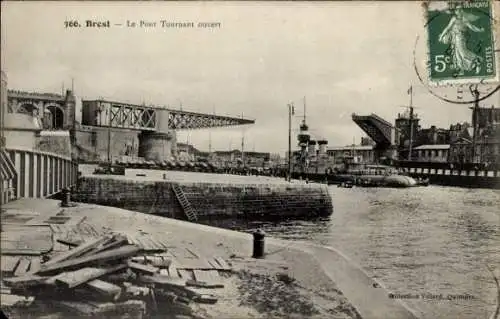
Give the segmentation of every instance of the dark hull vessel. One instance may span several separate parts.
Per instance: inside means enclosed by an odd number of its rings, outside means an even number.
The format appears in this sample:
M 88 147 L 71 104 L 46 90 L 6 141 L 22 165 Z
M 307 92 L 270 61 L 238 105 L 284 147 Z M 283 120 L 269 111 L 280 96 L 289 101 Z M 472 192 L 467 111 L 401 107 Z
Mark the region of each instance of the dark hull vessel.
M 492 165 L 489 166 L 477 164 L 467 164 L 439 163 L 427 162 L 405 161 L 395 162 L 396 167 L 404 171 L 411 177 L 423 179 L 427 179 L 429 184 L 435 185 L 450 186 L 473 188 L 477 188 L 500 189 L 500 167 Z
M 379 187 L 404 188 L 429 185 L 427 180 L 416 179 L 408 175 L 399 174 L 395 168 L 393 167 L 381 165 L 351 165 L 347 168 L 346 168 L 325 174 L 292 174 L 292 177 L 323 182 L 330 184 L 337 184 L 341 187 L 346 187 L 348 188 L 353 186 L 360 187 Z

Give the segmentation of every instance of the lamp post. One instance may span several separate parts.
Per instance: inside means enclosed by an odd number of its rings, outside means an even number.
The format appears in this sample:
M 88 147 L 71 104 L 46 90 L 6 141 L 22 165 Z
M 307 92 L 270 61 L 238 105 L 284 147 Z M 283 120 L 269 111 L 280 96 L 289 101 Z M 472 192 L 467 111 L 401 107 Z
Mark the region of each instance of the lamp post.
M 289 103 L 291 104 L 288 104 L 288 177 L 287 179 L 290 183 L 291 179 L 291 175 L 292 171 L 291 160 L 292 156 L 291 149 L 291 122 L 292 116 L 294 113 L 294 108 L 293 103 Z
M 476 163 L 477 151 L 476 153 L 478 129 L 479 98 L 480 94 L 478 90 L 477 85 L 473 86 L 470 86 L 470 90 L 472 94 L 474 97 L 474 104 L 472 110 L 473 115 L 472 118 L 473 131 L 472 142 L 472 163 Z

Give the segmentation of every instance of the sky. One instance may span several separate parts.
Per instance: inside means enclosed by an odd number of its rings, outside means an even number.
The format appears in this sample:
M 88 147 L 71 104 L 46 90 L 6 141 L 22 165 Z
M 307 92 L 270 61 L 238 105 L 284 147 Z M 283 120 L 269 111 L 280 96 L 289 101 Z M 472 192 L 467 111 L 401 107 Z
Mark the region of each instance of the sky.
M 201 150 L 215 150 L 240 149 L 244 137 L 244 149 L 284 154 L 288 147 L 288 103 L 294 102 L 296 112 L 292 121 L 293 147 L 297 143 L 295 138 L 303 113 L 303 97 L 306 96 L 306 116 L 312 137 L 326 139 L 330 146 L 340 146 L 359 142 L 364 133 L 351 119 L 351 113 L 364 114 L 375 113 L 391 122 L 409 101 L 408 88 L 413 85 L 413 103 L 424 127 L 432 125 L 447 128 L 451 124 L 471 120 L 468 105 L 446 103 L 430 94 L 426 86 L 418 80 L 413 64 L 415 47 L 423 47 L 424 28 L 424 12 L 418 2 L 382 2 L 185 2 L 114 2 L 3 2 L 1 15 L 2 69 L 7 75 L 9 89 L 56 93 L 73 85 L 77 97 L 88 99 L 102 98 L 138 104 L 145 103 L 198 112 L 211 113 L 254 119 L 255 124 L 248 126 L 185 131 L 178 131 L 178 141 L 191 143 Z M 65 27 L 65 21 L 76 21 L 84 25 L 86 20 L 110 22 L 111 28 Z M 162 28 L 160 20 L 171 22 L 194 22 L 195 28 Z M 156 27 L 127 27 L 127 20 L 131 22 L 156 22 Z M 219 22 L 219 28 L 196 28 L 197 22 Z M 496 94 L 481 104 L 499 106 L 500 96 Z

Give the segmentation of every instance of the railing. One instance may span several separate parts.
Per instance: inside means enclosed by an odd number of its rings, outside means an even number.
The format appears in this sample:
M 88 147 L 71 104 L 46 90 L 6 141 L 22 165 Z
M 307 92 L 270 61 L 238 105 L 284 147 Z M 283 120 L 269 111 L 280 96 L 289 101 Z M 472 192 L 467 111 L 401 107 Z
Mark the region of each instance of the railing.
M 15 174 L 11 180 L 7 189 L 2 189 L 3 194 L 2 201 L 7 201 L 20 198 L 45 198 L 60 192 L 65 188 L 73 186 L 76 183 L 78 175 L 78 164 L 67 157 L 51 153 L 27 150 L 13 149 L 5 149 L 11 164 L 15 169 Z

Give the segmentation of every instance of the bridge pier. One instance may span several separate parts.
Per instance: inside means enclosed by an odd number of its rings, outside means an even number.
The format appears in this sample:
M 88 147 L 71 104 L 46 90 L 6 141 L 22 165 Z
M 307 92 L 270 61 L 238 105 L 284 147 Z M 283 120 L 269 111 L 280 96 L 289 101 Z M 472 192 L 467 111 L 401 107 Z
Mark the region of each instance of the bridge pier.
M 173 156 L 172 151 L 172 146 L 176 144 L 175 132 L 164 133 L 154 132 L 150 132 L 144 131 L 139 136 L 139 157 L 143 157 L 147 160 L 160 161 L 166 160 Z

